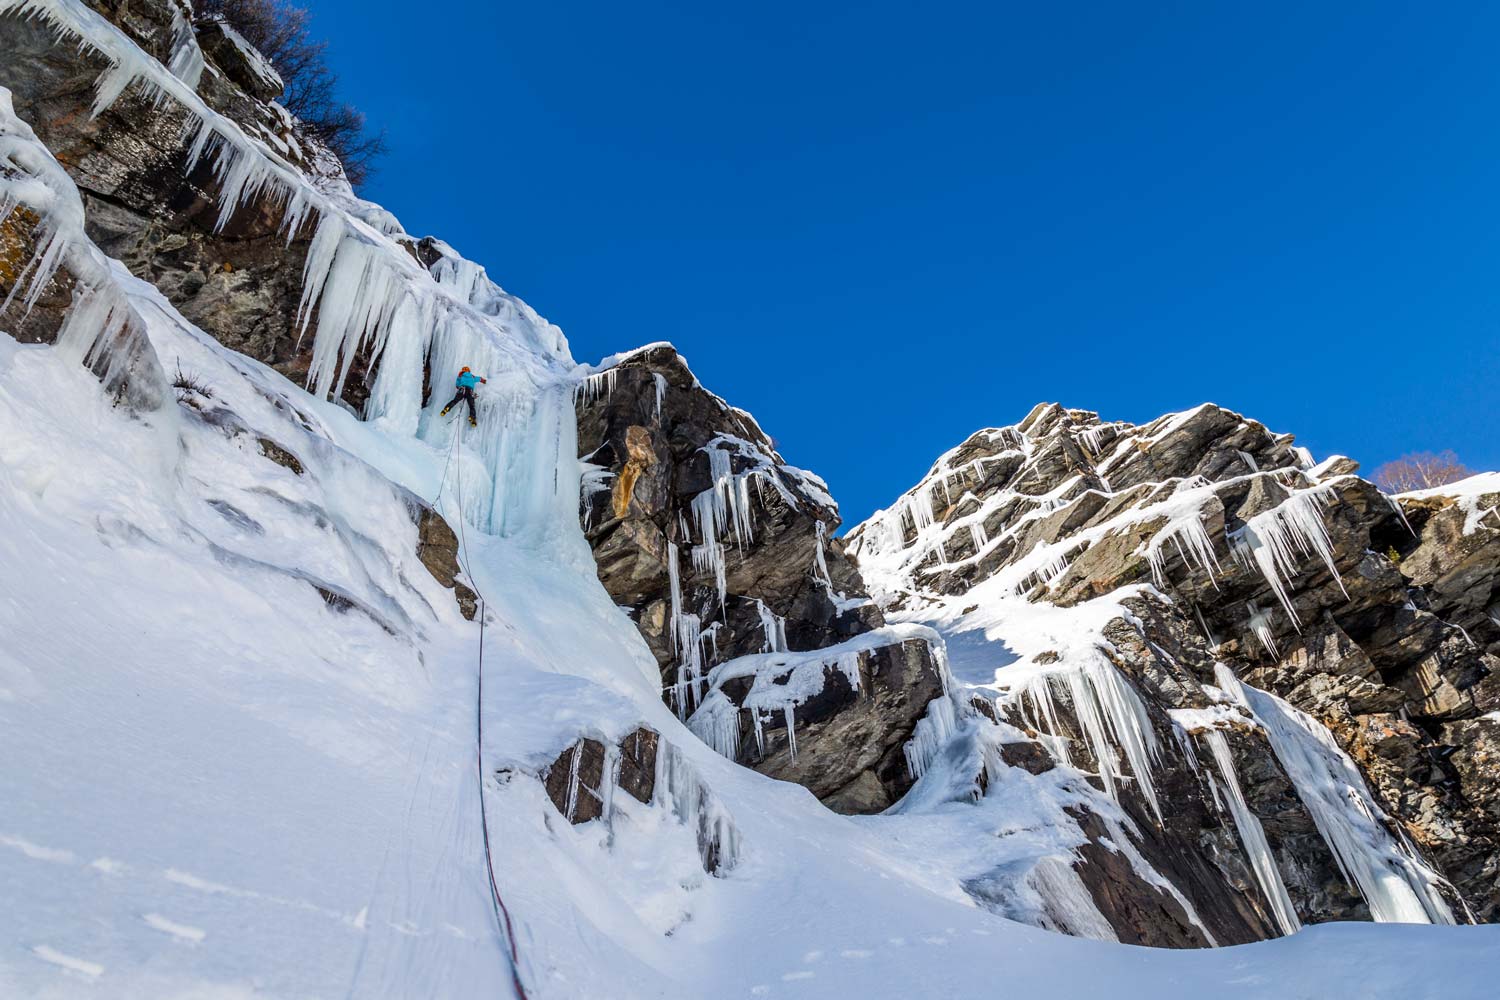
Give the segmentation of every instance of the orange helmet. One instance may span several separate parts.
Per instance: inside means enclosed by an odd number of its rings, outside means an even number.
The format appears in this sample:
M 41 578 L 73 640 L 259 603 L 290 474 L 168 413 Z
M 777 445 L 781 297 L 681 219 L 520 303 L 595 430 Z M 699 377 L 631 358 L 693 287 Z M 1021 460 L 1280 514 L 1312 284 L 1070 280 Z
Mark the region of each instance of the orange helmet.
M 465 366 L 461 368 L 461 373 L 465 372 L 469 372 L 471 370 L 469 366 Z

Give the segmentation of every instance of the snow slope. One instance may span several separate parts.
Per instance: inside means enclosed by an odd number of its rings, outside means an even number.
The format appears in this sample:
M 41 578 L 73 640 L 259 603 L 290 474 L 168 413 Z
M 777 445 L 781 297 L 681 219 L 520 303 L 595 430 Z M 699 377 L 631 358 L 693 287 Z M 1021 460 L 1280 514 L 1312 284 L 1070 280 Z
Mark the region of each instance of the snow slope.
M 366 538 L 410 540 L 396 496 L 356 454 L 386 459 L 386 472 L 421 487 L 441 476 L 442 451 L 385 437 L 178 323 L 151 290 L 120 275 L 161 354 L 201 377 L 219 400 L 302 455 L 316 486 L 172 411 L 137 420 L 111 407 L 95 378 L 54 351 L 0 341 L 0 550 L 8 567 L 0 597 L 4 814 L 0 866 L 6 898 L 0 980 L 7 997 L 464 997 L 505 994 L 510 978 L 487 898 L 473 757 L 477 627 L 461 620 L 432 582 L 408 576 L 434 611 L 394 637 L 357 613 L 336 614 L 286 567 L 304 566 L 361 596 L 348 537 L 267 506 L 245 511 L 267 530 L 259 535 L 206 506 L 206 498 L 246 502 L 259 488 L 300 495 Z M 737 768 L 694 740 L 659 701 L 639 637 L 581 564 L 552 548 L 470 533 L 475 577 L 496 619 L 487 632 L 486 770 L 536 764 L 583 731 L 618 734 L 644 720 L 676 742 L 735 818 L 743 837 L 744 860 L 722 880 L 702 873 L 690 832 L 665 810 L 624 801 L 612 822 L 562 823 L 534 780 L 519 774 L 490 788 L 498 881 L 517 920 L 525 985 L 536 997 L 933 996 L 1035 991 L 1057 996 L 1154 995 L 1166 985 L 1239 997 L 1329 994 L 1417 997 L 1486 996 L 1497 936 L 1493 930 L 1326 926 L 1277 943 L 1206 953 L 1157 952 L 1067 938 L 1010 922 L 974 905 L 957 880 L 986 859 L 975 835 L 982 822 L 1005 822 L 1003 796 L 918 817 L 839 818 L 802 790 Z M 272 398 L 301 410 L 322 433 L 308 432 Z M 218 548 L 265 560 L 265 569 L 226 557 Z

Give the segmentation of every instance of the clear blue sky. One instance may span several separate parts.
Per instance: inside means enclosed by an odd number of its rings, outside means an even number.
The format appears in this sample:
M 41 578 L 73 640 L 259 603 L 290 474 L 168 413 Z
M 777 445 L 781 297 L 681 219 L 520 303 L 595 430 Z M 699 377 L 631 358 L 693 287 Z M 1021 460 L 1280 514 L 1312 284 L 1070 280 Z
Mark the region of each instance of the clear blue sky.
M 756 415 L 789 460 L 826 476 L 850 526 L 914 482 L 938 454 L 978 427 L 1013 422 L 1043 399 L 1138 422 L 1209 399 L 1295 434 L 1317 454 L 1348 453 L 1372 468 L 1408 450 L 1452 448 L 1474 468 L 1500 468 L 1500 60 L 1500 6 L 1484 4 L 973 3 L 529 3 L 308 0 L 351 100 L 387 129 L 393 152 L 365 193 L 395 211 L 410 232 L 442 236 L 565 330 L 580 361 L 656 340 L 673 340 L 708 386 Z

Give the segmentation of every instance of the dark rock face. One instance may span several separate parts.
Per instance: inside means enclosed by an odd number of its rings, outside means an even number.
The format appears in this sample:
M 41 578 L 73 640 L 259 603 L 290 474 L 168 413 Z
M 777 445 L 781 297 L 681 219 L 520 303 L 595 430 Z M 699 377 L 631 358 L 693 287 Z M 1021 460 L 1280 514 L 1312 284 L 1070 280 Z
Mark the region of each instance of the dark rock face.
M 417 557 L 439 583 L 454 590 L 454 596 L 465 618 L 475 620 L 478 610 L 476 593 L 457 577 L 461 571 L 459 560 L 459 541 L 452 529 L 435 510 L 413 498 L 414 518 L 418 527 Z
M 822 650 L 884 624 L 833 534 L 840 522 L 836 506 L 817 477 L 786 465 L 754 420 L 704 389 L 673 349 L 661 345 L 635 353 L 585 385 L 577 400 L 580 452 L 596 470 L 587 475 L 581 516 L 606 590 L 629 610 L 662 668 L 664 698 L 686 718 L 709 692 L 708 675 L 713 666 L 751 653 Z M 931 699 L 942 691 L 938 669 L 925 642 L 885 646 L 863 656 L 859 689 L 831 668 L 823 692 L 796 710 L 796 759 L 779 714 L 762 725 L 769 741 L 750 766 L 809 786 L 835 810 L 875 812 L 893 803 L 911 784 L 901 751 Z M 723 693 L 739 706 L 749 683 L 729 683 Z
M 860 681 L 856 689 L 837 668 L 825 667 L 825 684 L 820 695 L 796 708 L 796 750 L 793 754 L 783 717 L 774 714 L 763 722 L 763 751 L 742 731 L 742 750 L 751 766 L 765 774 L 804 785 L 833 810 L 844 813 L 876 813 L 890 806 L 912 785 L 903 749 L 915 723 L 932 700 L 944 696 L 943 682 L 926 641 L 910 640 L 874 649 L 859 659 Z M 722 689 L 732 702 L 740 705 L 749 685 L 732 682 Z M 740 714 L 742 729 L 749 729 Z
M 671 347 L 661 346 L 635 354 L 596 380 L 609 386 L 591 388 L 579 396 L 579 448 L 585 460 L 605 472 L 584 500 L 583 519 L 606 588 L 617 601 L 632 607 L 670 685 L 676 656 L 668 629 L 670 615 L 669 546 L 677 546 L 682 607 L 707 623 L 723 615 L 715 634 L 720 660 L 763 650 L 766 644 L 757 601 L 784 620 L 787 644 L 794 649 L 817 649 L 867 631 L 883 620 L 868 602 L 842 612 L 835 604 L 836 593 L 863 598 L 862 582 L 831 536 L 839 523 L 837 508 L 818 479 L 784 465 L 754 420 L 705 390 Z M 720 603 L 712 568 L 694 565 L 692 548 L 703 539 L 693 507 L 694 500 L 715 486 L 709 451 L 726 455 L 732 477 L 752 476 L 748 489 L 749 530 L 740 538 L 732 524 L 718 524 L 723 549 L 726 598 Z M 819 579 L 818 552 L 821 535 L 830 585 Z
M 718 876 L 733 868 L 739 858 L 738 833 L 733 822 L 678 751 L 651 728 L 639 727 L 613 746 L 589 737 L 580 737 L 542 770 L 539 777 L 553 805 L 568 822 L 577 825 L 599 820 L 612 823 L 617 793 L 621 791 L 644 804 L 670 810 L 682 822 L 696 829 L 700 862 L 707 873 Z
M 1129 612 L 1103 628 L 1101 647 L 1139 698 L 1162 752 L 1153 777 L 1164 819 L 1156 821 L 1133 782 L 1119 798 L 1137 828 L 1136 847 L 1185 894 L 1220 944 L 1278 933 L 1264 892 L 1250 872 L 1233 823 L 1219 806 L 1224 782 L 1200 732 L 1176 722 L 1220 702 L 1215 663 L 1314 716 L 1358 766 L 1378 804 L 1429 864 L 1457 888 L 1448 900 L 1457 918 L 1500 919 L 1500 828 L 1495 823 L 1494 724 L 1486 715 L 1500 700 L 1500 515 L 1500 494 L 1388 500 L 1342 457 L 1316 466 L 1284 436 L 1211 404 L 1138 427 L 1047 403 L 1014 427 L 981 431 L 939 461 L 927 480 L 895 509 L 852 532 L 849 545 L 883 605 L 912 612 L 942 601 L 959 608 L 973 587 L 1045 550 L 1058 556 L 1018 584 L 1030 599 L 1070 608 L 1111 596 Z M 1263 830 L 1300 920 L 1369 919 L 1370 908 L 1345 879 L 1296 788 L 1257 726 L 1223 716 L 1204 724 L 1226 738 L 1244 799 Z M 1194 945 L 1177 917 L 1148 899 L 1121 900 L 1108 852 L 1085 850 L 1078 871 L 1122 940 Z M 1070 698 L 1056 692 L 1057 721 L 1077 767 L 1096 769 Z M 1178 515 L 1189 502 L 1202 537 Z M 1007 720 L 1025 728 L 1011 702 Z M 1056 652 L 1036 656 L 1037 665 L 1055 661 Z
M 632 732 L 610 753 L 599 740 L 580 738 L 543 771 L 542 780 L 549 797 L 560 813 L 572 823 L 579 824 L 602 818 L 613 787 L 625 792 L 644 804 L 652 803 L 655 790 L 659 735 L 654 731 L 643 727 Z

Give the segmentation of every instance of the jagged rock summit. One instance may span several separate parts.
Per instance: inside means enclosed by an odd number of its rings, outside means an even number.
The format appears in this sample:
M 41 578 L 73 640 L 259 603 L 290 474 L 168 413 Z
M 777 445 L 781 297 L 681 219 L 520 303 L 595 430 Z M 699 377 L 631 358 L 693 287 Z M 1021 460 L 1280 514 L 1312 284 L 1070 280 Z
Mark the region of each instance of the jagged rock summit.
M 922 482 L 850 533 L 848 547 L 888 616 L 941 630 L 956 674 L 995 706 L 985 711 L 1040 738 L 1060 761 L 1073 761 L 1131 814 L 1142 841 L 1218 871 L 1220 901 L 1238 892 L 1266 931 L 1327 919 L 1492 920 L 1500 900 L 1494 785 L 1470 761 L 1492 759 L 1500 642 L 1493 569 L 1500 552 L 1499 481 L 1490 475 L 1417 495 L 1386 497 L 1341 456 L 1317 462 L 1287 436 L 1211 404 L 1136 426 L 1045 403 L 1015 426 L 982 430 L 940 458 Z

